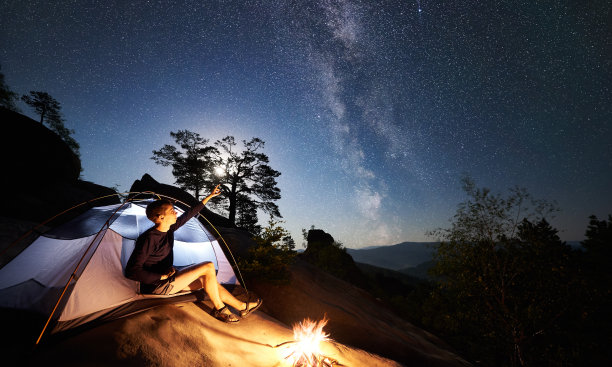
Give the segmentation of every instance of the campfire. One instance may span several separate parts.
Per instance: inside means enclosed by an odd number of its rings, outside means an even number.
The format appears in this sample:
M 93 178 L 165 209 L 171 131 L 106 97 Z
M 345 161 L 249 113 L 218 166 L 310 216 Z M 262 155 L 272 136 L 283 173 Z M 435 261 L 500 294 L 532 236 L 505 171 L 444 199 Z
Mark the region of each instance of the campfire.
M 324 318 L 317 322 L 307 319 L 293 326 L 293 330 L 294 336 L 294 340 L 285 342 L 275 347 L 282 347 L 281 352 L 285 360 L 295 367 L 326 367 L 341 366 L 337 361 L 323 355 L 319 345 L 323 342 L 331 340 L 328 334 L 323 332 L 323 328 L 327 323 L 328 319 Z

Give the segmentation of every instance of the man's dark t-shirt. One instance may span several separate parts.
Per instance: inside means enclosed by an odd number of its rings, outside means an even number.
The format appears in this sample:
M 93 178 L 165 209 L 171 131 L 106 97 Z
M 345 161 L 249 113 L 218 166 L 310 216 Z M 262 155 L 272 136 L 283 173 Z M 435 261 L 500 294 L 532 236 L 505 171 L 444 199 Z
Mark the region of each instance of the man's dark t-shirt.
M 140 282 L 141 293 L 149 293 L 157 286 L 156 282 L 160 281 L 160 277 L 170 271 L 173 264 L 173 256 L 174 232 L 203 209 L 204 205 L 200 202 L 182 215 L 178 217 L 176 223 L 172 225 L 167 232 L 163 232 L 159 231 L 153 227 L 144 232 L 137 238 L 134 249 L 126 265 L 125 274 L 127 278 Z

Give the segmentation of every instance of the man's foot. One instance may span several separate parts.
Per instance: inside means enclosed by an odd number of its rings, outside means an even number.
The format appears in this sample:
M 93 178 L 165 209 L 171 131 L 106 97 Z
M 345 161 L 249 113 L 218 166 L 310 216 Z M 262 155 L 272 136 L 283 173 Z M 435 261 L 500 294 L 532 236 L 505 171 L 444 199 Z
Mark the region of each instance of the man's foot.
M 261 306 L 263 302 L 261 298 L 259 298 L 255 301 L 247 301 L 245 304 L 245 309 L 240 311 L 241 318 L 245 318 L 250 314 L 256 310 Z
M 228 323 L 235 323 L 240 321 L 240 319 L 230 311 L 227 307 L 228 306 L 224 306 L 220 309 L 215 309 L 212 316 L 219 320 Z

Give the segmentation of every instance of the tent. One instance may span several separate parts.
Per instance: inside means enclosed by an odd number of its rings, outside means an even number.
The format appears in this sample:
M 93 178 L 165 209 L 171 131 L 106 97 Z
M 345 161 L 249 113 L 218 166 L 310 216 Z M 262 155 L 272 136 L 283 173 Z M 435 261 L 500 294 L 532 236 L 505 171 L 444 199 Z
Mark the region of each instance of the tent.
M 200 299 L 202 292 L 186 292 L 165 296 L 140 294 L 138 282 L 124 278 L 124 270 L 138 236 L 154 224 L 146 218 L 145 209 L 150 200 L 141 200 L 106 206 L 94 207 L 77 217 L 41 235 L 28 247 L 0 270 L 0 307 L 33 311 L 48 317 L 48 330 L 52 333 L 69 329 L 94 321 L 113 319 L 132 314 L 165 302 L 179 302 Z M 192 218 L 175 233 L 174 254 L 174 265 L 178 268 L 205 261 L 214 262 L 219 282 L 230 289 L 240 284 L 217 239 L 196 218 Z

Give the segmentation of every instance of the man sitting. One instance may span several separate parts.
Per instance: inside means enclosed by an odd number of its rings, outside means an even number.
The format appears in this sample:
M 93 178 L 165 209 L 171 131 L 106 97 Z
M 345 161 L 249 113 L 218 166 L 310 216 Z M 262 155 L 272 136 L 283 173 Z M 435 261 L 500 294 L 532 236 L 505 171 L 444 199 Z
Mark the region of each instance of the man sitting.
M 205 262 L 191 265 L 178 271 L 173 267 L 173 256 L 174 232 L 200 211 L 211 198 L 220 194 L 219 185 L 201 202 L 177 218 L 177 214 L 172 203 L 167 200 L 158 200 L 149 204 L 146 209 L 147 218 L 154 222 L 154 226 L 143 233 L 137 238 L 134 250 L 129 259 L 125 271 L 126 277 L 140 282 L 140 293 L 155 294 L 173 294 L 185 290 L 195 290 L 203 288 L 212 301 L 215 309 L 213 316 L 218 319 L 225 322 L 238 322 L 239 318 L 230 311 L 226 305 L 230 306 L 239 311 L 240 315 L 244 318 L 261 306 L 262 300 L 258 299 L 254 302 L 244 302 L 240 301 L 218 283 L 213 262 Z

